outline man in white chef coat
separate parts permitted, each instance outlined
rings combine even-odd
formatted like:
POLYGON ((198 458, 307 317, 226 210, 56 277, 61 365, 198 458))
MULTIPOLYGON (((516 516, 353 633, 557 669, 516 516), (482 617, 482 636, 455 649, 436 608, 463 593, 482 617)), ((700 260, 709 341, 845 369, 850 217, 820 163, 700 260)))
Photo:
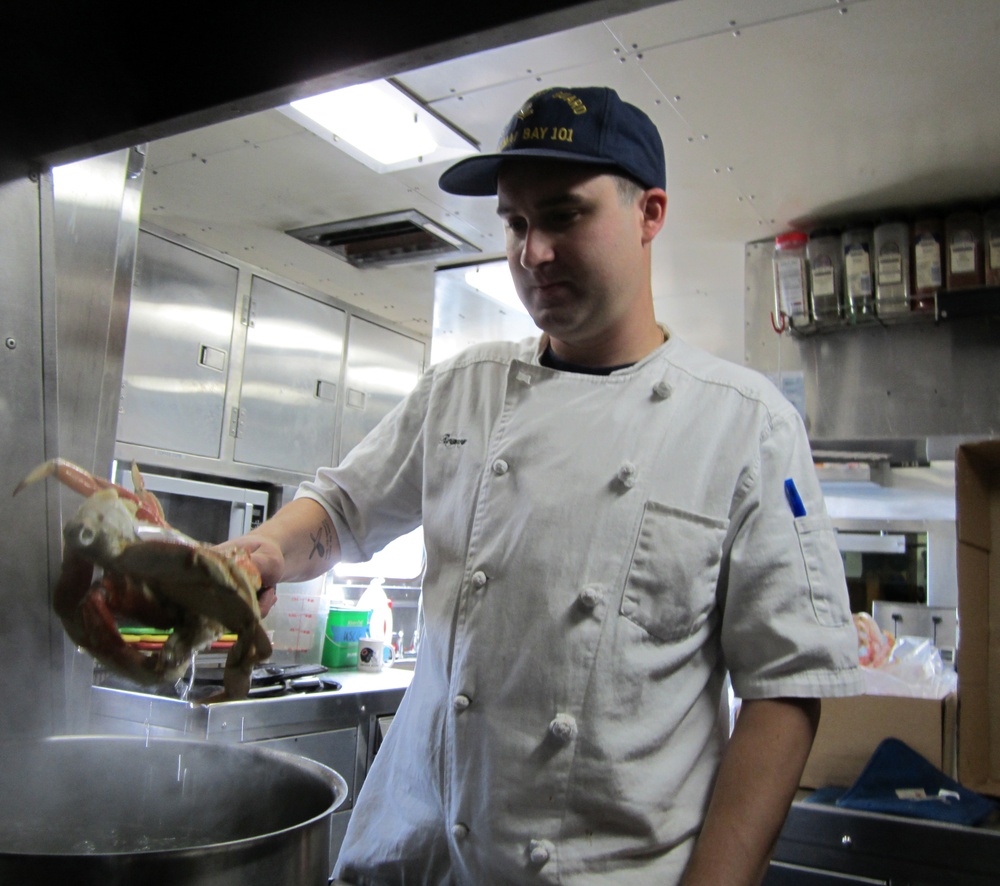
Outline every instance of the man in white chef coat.
POLYGON ((754 884, 760 881, 808 755, 819 716, 819 698, 860 692, 855 639, 841 564, 798 413, 764 378, 685 344, 654 318, 649 251, 664 222, 667 201, 664 150, 653 121, 608 88, 550 88, 529 99, 509 122, 496 153, 467 158, 443 173, 440 186, 453 194, 497 195, 510 269, 520 297, 543 334, 536 340, 478 345, 430 369, 415 389, 337 468, 321 470, 282 511, 244 539, 268 584, 320 575, 338 560, 365 561, 393 538, 423 524, 426 545, 425 628, 412 684, 355 805, 336 870, 343 881, 361 884, 754 884), (726 676, 744 703, 730 739, 726 676))

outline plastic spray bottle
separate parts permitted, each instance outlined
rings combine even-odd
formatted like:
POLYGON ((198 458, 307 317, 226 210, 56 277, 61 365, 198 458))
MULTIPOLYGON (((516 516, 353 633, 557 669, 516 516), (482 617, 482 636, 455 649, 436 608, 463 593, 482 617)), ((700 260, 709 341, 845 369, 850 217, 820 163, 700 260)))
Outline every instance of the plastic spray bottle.
POLYGON ((359 610, 370 610, 372 614, 369 623, 369 638, 382 640, 388 645, 391 641, 393 630, 393 619, 391 605, 383 589, 384 579, 378 577, 372 579, 358 601, 357 606, 359 610))

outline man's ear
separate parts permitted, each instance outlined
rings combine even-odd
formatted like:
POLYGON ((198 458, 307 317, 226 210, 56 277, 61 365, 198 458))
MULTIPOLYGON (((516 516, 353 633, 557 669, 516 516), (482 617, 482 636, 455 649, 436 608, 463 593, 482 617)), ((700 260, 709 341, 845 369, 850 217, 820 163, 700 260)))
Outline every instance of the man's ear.
POLYGON ((667 196, 665 190, 655 187, 644 192, 640 201, 640 206, 643 216, 642 224, 644 244, 650 242, 658 233, 665 223, 665 219, 667 203, 667 196))

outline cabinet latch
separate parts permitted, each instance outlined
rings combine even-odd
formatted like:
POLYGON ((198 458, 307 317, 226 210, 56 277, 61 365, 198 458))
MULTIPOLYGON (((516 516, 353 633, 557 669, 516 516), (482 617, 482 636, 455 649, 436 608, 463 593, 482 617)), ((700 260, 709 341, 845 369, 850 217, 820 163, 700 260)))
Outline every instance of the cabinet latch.
POLYGON ((243 299, 241 310, 241 324, 250 328, 254 328, 255 312, 252 295, 248 294, 243 299))
POLYGON ((245 417, 244 411, 239 407, 232 407, 229 428, 229 436, 236 438, 241 436, 244 427, 245 417))

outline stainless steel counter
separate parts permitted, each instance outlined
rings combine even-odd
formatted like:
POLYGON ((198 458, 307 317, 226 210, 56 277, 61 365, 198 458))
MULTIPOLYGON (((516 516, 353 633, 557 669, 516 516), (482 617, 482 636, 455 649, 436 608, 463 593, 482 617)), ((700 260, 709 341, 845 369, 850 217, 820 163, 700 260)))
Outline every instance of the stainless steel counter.
POLYGON ((342 686, 340 690, 204 705, 139 692, 95 686, 91 701, 90 724, 91 732, 115 734, 147 734, 153 736, 184 737, 219 741, 240 742, 266 740, 357 725, 360 718, 394 714, 412 677, 412 672, 402 668, 389 668, 375 675, 346 669, 330 672, 342 686))

